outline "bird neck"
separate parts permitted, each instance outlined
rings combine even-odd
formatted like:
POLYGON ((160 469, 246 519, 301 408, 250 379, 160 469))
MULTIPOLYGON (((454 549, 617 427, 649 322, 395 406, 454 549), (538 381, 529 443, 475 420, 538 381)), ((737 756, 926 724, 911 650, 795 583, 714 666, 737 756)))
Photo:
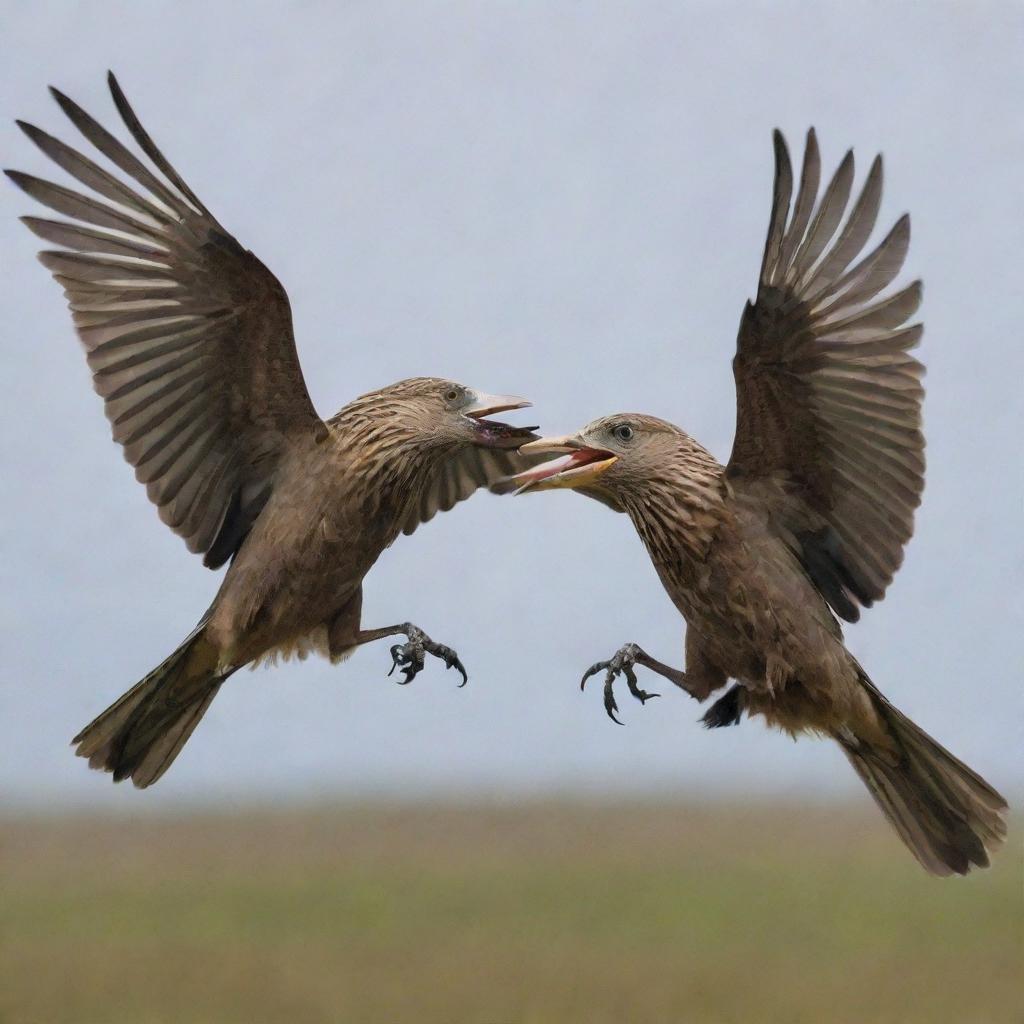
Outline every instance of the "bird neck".
POLYGON ((411 503, 417 501, 451 453, 451 443, 438 433, 424 430, 417 418, 384 403, 372 406, 365 408, 348 408, 333 418, 332 425, 337 432, 339 447, 343 449, 357 482, 355 489, 359 495, 360 512, 366 522, 375 523, 389 535, 385 543, 390 543, 402 528, 404 515, 411 503))
POLYGON ((677 570, 689 563, 703 563, 725 514, 723 466, 708 452, 691 441, 686 448, 647 476, 644 483, 623 499, 623 505, 659 571, 671 567, 677 570))

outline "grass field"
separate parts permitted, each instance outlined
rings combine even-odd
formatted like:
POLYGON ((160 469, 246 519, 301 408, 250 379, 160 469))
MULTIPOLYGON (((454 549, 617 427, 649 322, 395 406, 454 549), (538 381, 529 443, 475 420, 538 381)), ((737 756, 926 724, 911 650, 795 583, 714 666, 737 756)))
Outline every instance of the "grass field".
POLYGON ((801 1024, 1015 1024, 1023 1020, 1021 864, 1016 847, 1005 851, 993 870, 962 880, 925 877, 867 806, 818 808, 547 804, 499 806, 350 807, 153 819, 7 819, 3 825, 3 881, 0 893, 0 1021, 93 1024, 340 1022, 519 1024, 801 1024))

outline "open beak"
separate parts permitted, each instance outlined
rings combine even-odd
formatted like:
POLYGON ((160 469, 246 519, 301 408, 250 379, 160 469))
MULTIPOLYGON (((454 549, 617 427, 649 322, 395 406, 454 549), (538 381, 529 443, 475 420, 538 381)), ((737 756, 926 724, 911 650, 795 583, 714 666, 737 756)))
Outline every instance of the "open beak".
POLYGON ((556 454, 561 455, 509 478, 506 483, 517 487, 515 493, 562 488, 577 488, 591 485, 617 461, 617 456, 608 451, 588 446, 576 436, 544 438, 523 445, 520 450, 521 454, 529 456, 556 454))
POLYGON ((507 411, 530 407, 532 403, 518 396, 496 395, 473 392, 473 404, 463 410, 463 414, 473 421, 476 443, 486 447, 512 449, 520 447, 524 442, 536 439, 536 426, 524 427, 517 427, 494 420, 488 420, 487 416, 507 411))

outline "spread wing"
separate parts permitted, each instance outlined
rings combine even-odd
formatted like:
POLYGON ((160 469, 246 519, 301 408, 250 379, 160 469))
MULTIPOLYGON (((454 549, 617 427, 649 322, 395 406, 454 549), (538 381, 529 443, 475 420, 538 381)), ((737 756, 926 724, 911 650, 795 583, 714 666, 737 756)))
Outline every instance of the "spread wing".
MULTIPOLYGON (((549 456, 524 456, 513 450, 468 447, 445 463, 432 479, 408 513, 402 532, 407 535, 412 534, 419 525, 432 519, 438 512, 449 511, 455 504, 468 498, 480 487, 490 488, 494 493, 502 493, 498 483, 544 460, 549 456)), ((520 443, 538 439, 536 434, 523 436, 520 443)))
POLYGON ((854 174, 853 153, 848 153, 818 201, 820 162, 814 129, 808 133, 800 184, 791 210, 793 175, 785 141, 776 131, 774 197, 756 301, 747 303, 741 320, 734 370, 737 392, 737 430, 726 476, 739 496, 768 503, 773 520, 793 545, 811 577, 837 614, 851 622, 884 593, 901 563, 923 487, 924 440, 920 429, 923 365, 909 353, 921 338, 922 325, 904 326, 921 303, 920 281, 880 298, 901 269, 909 243, 909 217, 901 217, 877 248, 855 263, 874 227, 882 192, 882 158, 875 158, 860 195, 842 226, 854 174))
POLYGON ((108 86, 125 125, 151 164, 147 165, 66 96, 51 89, 61 108, 89 143, 121 173, 113 175, 86 156, 29 124, 18 122, 25 134, 50 158, 86 188, 80 193, 20 172, 6 172, 22 190, 68 220, 22 218, 35 234, 62 250, 41 252, 39 258, 63 287, 113 434, 166 524, 213 568, 223 564, 238 548, 272 490, 275 469, 286 446, 304 436, 321 436, 326 430, 311 404, 296 354, 287 294, 272 273, 219 224, 154 145, 111 74, 108 86))

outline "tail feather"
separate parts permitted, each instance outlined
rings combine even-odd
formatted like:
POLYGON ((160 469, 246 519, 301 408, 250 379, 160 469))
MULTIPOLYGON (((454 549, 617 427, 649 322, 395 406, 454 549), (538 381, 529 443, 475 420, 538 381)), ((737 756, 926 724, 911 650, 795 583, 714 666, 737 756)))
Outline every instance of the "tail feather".
POLYGON ((111 772, 116 783, 130 777, 136 787, 143 788, 156 782, 170 766, 208 708, 227 675, 216 672, 216 658, 199 627, 179 648, 76 735, 72 741, 76 755, 87 758, 91 768, 111 772))
POLYGON ((973 867, 988 867, 990 855, 1006 840, 1006 800, 980 776, 946 750, 893 705, 864 676, 863 681, 892 744, 882 748, 845 730, 836 737, 850 762, 897 833, 925 869, 936 875, 965 874, 973 867))

